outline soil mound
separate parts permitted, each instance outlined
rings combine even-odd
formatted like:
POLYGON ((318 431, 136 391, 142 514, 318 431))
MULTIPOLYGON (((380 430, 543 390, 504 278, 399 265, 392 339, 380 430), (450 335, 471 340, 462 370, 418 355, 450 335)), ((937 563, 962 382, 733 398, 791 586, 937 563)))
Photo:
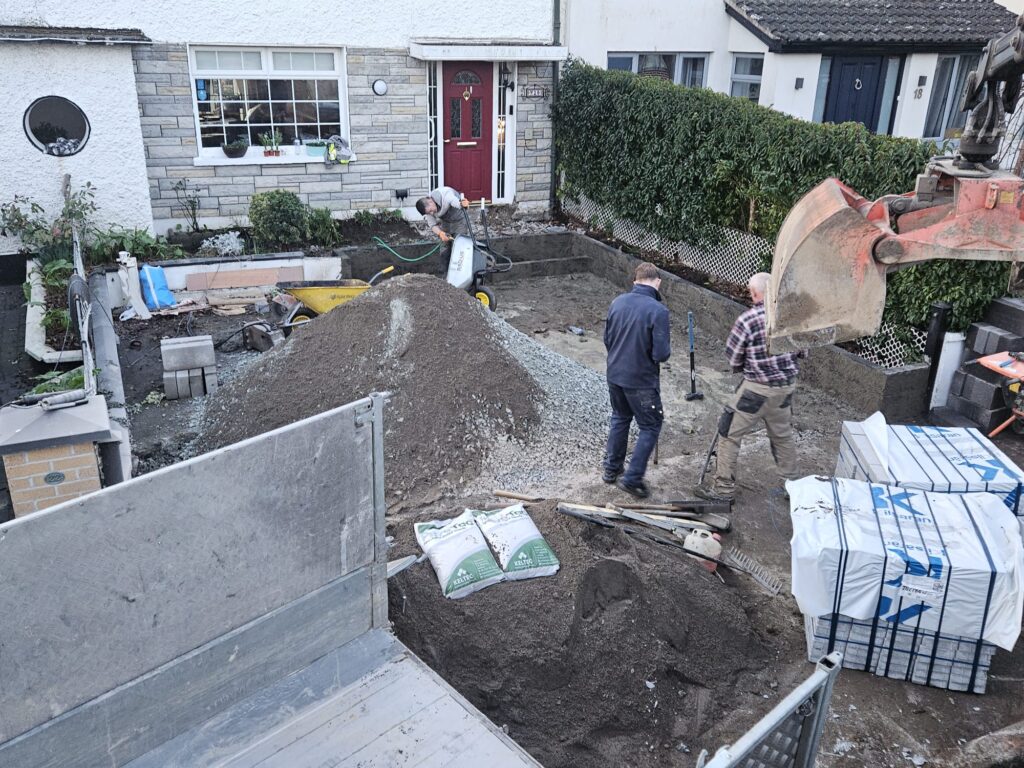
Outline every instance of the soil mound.
POLYGON ((378 390, 394 393, 385 410, 385 450, 387 493, 390 504, 439 498, 477 475, 491 444, 524 437, 539 419, 536 405, 543 393, 521 364, 506 350, 480 303, 439 279, 423 275, 407 275, 387 281, 293 333, 286 344, 272 350, 212 397, 203 420, 201 450, 212 450, 351 402, 378 390))
MULTIPOLYGON (((498 725, 507 725, 511 736, 548 768, 570 767, 677 766, 693 761, 700 748, 714 749, 736 736, 735 725, 723 725, 731 713, 742 714, 745 728, 757 719, 745 706, 767 705, 762 696, 770 690, 769 669, 777 654, 777 641, 753 627, 740 594, 684 555, 561 515, 551 503, 529 507, 531 515, 560 559, 562 568, 556 576, 495 585, 456 602, 444 598, 429 562, 415 566, 389 580, 389 612, 399 638, 498 725)), ((411 519, 389 524, 397 543, 392 557, 417 553, 411 519)), ((449 517, 461 510, 450 509, 417 518, 449 517)))

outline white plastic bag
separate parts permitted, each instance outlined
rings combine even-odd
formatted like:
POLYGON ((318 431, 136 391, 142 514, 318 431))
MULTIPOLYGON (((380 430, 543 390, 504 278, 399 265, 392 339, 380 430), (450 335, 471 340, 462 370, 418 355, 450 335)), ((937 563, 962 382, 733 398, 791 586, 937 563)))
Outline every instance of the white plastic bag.
POLYGON ((558 571, 560 565, 556 555, 547 543, 521 503, 498 510, 492 511, 478 511, 470 510, 484 536, 496 554, 507 580, 516 580, 553 575, 558 571))
POLYGON ((504 575, 496 563, 472 514, 467 511, 454 519, 433 521, 415 524, 414 528, 417 541, 430 560, 445 596, 455 600, 503 580, 504 575))

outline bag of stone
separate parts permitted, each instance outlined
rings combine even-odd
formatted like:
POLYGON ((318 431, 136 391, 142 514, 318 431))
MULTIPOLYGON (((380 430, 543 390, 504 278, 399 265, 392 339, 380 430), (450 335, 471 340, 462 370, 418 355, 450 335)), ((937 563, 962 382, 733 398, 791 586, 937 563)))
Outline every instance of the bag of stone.
POLYGON ((469 510, 453 519, 416 523, 414 527, 417 542, 428 557, 434 569, 445 597, 453 599, 458 599, 502 581, 505 577, 495 561, 481 532, 469 510))
POLYGON ((496 511, 483 511, 469 510, 487 541, 496 554, 507 580, 516 580, 553 575, 558 571, 560 564, 554 552, 547 543, 522 504, 516 504, 496 511))

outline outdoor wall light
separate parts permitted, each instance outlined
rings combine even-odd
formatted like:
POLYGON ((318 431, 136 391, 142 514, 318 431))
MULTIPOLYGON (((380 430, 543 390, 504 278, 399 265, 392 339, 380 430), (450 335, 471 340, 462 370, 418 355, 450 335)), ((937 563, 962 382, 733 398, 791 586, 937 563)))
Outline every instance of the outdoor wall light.
POLYGON ((381 79, 376 79, 372 84, 372 89, 374 94, 378 96, 383 96, 387 94, 388 90, 388 86, 386 82, 381 79))
POLYGON ((795 81, 795 89, 798 90, 802 89, 804 86, 804 77, 798 77, 795 81))
POLYGON ((515 83, 511 79, 512 73, 506 62, 501 62, 499 69, 499 86, 502 88, 515 90, 515 83))
POLYGON ((919 78, 918 83, 918 87, 924 87, 927 83, 927 76, 922 74, 919 78))

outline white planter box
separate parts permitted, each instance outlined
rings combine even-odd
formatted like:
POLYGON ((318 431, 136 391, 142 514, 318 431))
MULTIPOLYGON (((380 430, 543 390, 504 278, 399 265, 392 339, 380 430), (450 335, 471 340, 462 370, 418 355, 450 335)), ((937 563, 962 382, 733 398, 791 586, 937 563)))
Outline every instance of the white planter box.
POLYGON ((45 312, 45 293, 42 283, 41 273, 35 260, 29 260, 26 265, 26 275, 31 287, 30 298, 27 308, 25 339, 25 352, 35 359, 48 364, 80 362, 84 359, 81 349, 56 350, 46 343, 46 332, 42 322, 45 312))

